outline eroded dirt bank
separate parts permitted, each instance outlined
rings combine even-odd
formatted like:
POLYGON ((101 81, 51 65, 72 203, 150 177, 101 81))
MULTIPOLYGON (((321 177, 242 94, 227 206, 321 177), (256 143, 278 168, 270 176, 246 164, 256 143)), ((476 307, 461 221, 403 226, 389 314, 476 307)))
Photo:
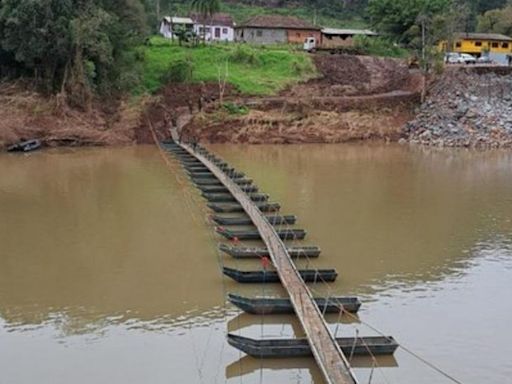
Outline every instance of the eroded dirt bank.
POLYGON ((113 102, 93 104, 89 110, 80 110, 67 107, 58 97, 46 97, 32 90, 22 84, 0 84, 0 148, 24 139, 36 138, 42 140, 46 146, 128 145, 136 142, 135 129, 139 124, 141 114, 145 106, 145 100, 140 100, 136 103, 113 102))
POLYGON ((276 97, 260 98, 234 98, 233 103, 237 106, 245 106, 249 108, 238 113, 221 108, 209 108, 195 115, 191 122, 183 128, 184 137, 197 137, 203 141, 216 143, 220 142, 247 143, 259 144, 268 143, 335 143, 368 139, 399 140, 404 124, 414 118, 414 109, 419 104, 422 81, 420 74, 410 72, 405 63, 399 60, 360 56, 338 55, 318 55, 314 58, 321 77, 295 86, 276 97))
POLYGON ((219 84, 170 84, 157 95, 130 102, 116 101, 95 104, 87 110, 70 109, 56 97, 47 98, 20 85, 10 84, 0 85, 0 148, 24 139, 39 138, 48 146, 123 145, 153 142, 153 132, 161 139, 168 137, 172 126, 179 127, 184 138, 196 137, 205 142, 262 143, 332 143, 371 139, 399 140, 403 125, 414 117, 414 110, 419 102, 419 94, 422 84, 419 74, 411 73, 404 62, 399 60, 343 55, 315 55, 314 59, 320 74, 319 78, 295 86, 274 97, 242 97, 227 86, 220 104, 219 84))

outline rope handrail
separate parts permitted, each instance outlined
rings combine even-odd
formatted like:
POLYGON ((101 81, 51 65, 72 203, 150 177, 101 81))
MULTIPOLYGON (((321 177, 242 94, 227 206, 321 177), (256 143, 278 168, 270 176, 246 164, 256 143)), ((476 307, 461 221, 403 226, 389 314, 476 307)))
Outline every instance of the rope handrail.
MULTIPOLYGON (((392 339, 403 350, 421 362, 453 382, 459 384, 463 383, 431 362, 420 356, 409 348, 393 339, 392 339)), ((311 259, 304 250, 301 250, 308 266, 311 263, 315 272, 315 283, 317 278, 326 286, 328 291, 327 301, 325 304, 324 311, 320 312, 319 307, 314 304, 319 314, 323 316, 331 295, 332 291, 328 283, 319 272, 320 271, 314 264, 311 259)), ((254 204, 247 204, 246 202, 238 201, 251 218, 255 215, 259 216, 264 219, 265 230, 276 233, 276 229, 262 213, 259 209, 255 209, 254 204)), ((387 335, 374 326, 345 310, 342 305, 338 303, 333 303, 340 308, 340 315, 344 314, 350 317, 371 329, 388 340, 392 340, 387 335)), ((267 244, 269 251, 275 247, 276 251, 288 253, 287 248, 283 241, 277 236, 277 241, 275 239, 267 244)), ((372 370, 370 377, 371 382, 374 367, 381 369, 375 357, 372 353, 368 345, 361 339, 363 344, 367 350, 373 361, 372 370)), ((336 338, 338 326, 334 335, 324 322, 322 322, 326 329, 329 336, 337 345, 336 338)), ((302 294, 305 293, 309 300, 313 300, 313 296, 308 288, 307 290, 299 295, 299 299, 302 306, 303 300, 302 294)), ((224 177, 231 178, 234 174, 235 170, 232 167, 227 173, 223 171, 224 177)), ((352 359, 353 349, 349 360, 348 361, 342 353, 341 355, 346 362, 348 367, 350 367, 349 361, 352 359)), ((296 274, 300 276, 298 269, 292 262, 291 267, 296 274)), ((288 229, 291 229, 291 225, 286 221, 280 224, 288 229)), ((238 185, 234 184, 231 186, 236 189, 241 193, 245 194, 238 185)), ((156 135, 153 129, 151 131, 156 144, 159 144, 156 135)), ((209 160, 215 159, 220 161, 217 157, 211 156, 204 156, 209 160)), ((189 146, 183 146, 190 152, 193 151, 189 146)), ((273 215, 277 217, 278 213, 276 210, 273 215)), ((164 156, 166 163, 168 163, 168 158, 164 156)), ((354 346, 357 341, 357 336, 354 342, 354 346)), ((296 240, 292 237, 292 243, 296 240)), ((199 155, 202 156, 201 149, 199 155)), ((388 381, 384 375, 385 380, 388 381)))
POLYGON ((307 313, 308 320, 299 315, 298 317, 309 339, 312 350, 327 381, 331 383, 357 383, 354 372, 326 323, 309 290, 305 285, 296 267, 290 258, 284 243, 279 237, 268 220, 237 184, 232 181, 204 152, 201 148, 193 148, 185 144, 179 145, 202 162, 229 190, 257 226, 261 233, 265 233, 268 235, 262 236, 269 250, 271 257, 278 268, 278 272, 283 282, 290 278, 298 284, 295 293, 290 292, 290 298, 295 308, 307 298, 309 311, 302 310, 303 315, 307 313), (326 351, 330 351, 330 357, 325 356, 326 351), (317 327, 313 334, 313 323, 317 327), (279 258, 275 255, 287 255, 279 258), (290 263, 285 263, 288 258, 290 263))

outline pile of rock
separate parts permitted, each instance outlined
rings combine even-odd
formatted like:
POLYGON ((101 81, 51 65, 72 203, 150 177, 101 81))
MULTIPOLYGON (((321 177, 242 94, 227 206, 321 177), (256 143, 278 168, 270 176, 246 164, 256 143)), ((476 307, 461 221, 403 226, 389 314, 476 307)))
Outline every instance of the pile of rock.
POLYGON ((495 68, 465 68, 446 71, 429 91, 427 99, 420 108, 416 118, 405 126, 405 138, 409 143, 436 146, 492 148, 512 147, 512 71, 495 68))

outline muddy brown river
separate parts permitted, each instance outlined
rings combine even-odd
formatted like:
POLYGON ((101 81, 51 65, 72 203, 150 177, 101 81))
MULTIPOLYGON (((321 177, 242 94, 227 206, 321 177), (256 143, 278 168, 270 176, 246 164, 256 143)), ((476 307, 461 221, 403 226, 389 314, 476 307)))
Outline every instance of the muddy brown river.
MULTIPOLYGON (((246 316, 224 301, 228 292, 252 296, 282 296, 280 286, 241 285, 222 277, 219 268, 223 265, 245 269, 262 268, 257 262, 234 261, 216 250, 221 238, 213 233, 204 202, 174 161, 168 167, 154 148, 52 150, 26 155, 0 154, 0 384, 227 383, 324 383, 313 359, 259 360, 248 357, 226 344, 226 333, 258 338, 303 336, 299 325, 292 316, 246 316)), ((308 267, 335 267, 340 274, 337 283, 309 285, 316 295, 358 295, 364 303, 356 319, 328 316, 329 326, 341 336, 376 335, 376 329, 396 338, 403 346, 465 383, 509 383, 512 366, 512 152, 438 151, 379 145, 238 146, 217 145, 210 148, 255 179, 261 189, 283 205, 282 212, 298 215, 297 227, 309 231, 304 244, 321 246, 323 254, 308 267)), ((375 370, 371 358, 354 358, 355 371, 361 383, 371 383, 426 384, 451 382, 400 348, 393 358, 379 358, 375 370)))

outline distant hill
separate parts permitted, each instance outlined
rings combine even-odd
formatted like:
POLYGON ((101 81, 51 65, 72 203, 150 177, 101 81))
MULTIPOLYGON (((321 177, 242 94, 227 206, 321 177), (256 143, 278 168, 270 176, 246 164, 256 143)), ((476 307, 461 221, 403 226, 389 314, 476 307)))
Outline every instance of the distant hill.
MULTIPOLYGON (((224 0, 222 3, 222 11, 230 13, 238 23, 244 21, 252 16, 259 14, 280 14, 297 16, 321 26, 356 28, 368 27, 368 22, 364 19, 365 9, 367 5, 367 0, 256 0, 224 0)), ((171 1, 161 0, 161 13, 173 15, 184 14, 189 12, 190 0, 177 0, 171 1)))
POLYGON ((333 12, 337 13, 341 12, 354 13, 361 13, 366 8, 368 1, 366 0, 294 0, 290 1, 284 0, 225 0, 225 3, 232 4, 241 4, 269 8, 286 8, 290 9, 303 7, 322 10, 322 12, 327 13, 333 12))

